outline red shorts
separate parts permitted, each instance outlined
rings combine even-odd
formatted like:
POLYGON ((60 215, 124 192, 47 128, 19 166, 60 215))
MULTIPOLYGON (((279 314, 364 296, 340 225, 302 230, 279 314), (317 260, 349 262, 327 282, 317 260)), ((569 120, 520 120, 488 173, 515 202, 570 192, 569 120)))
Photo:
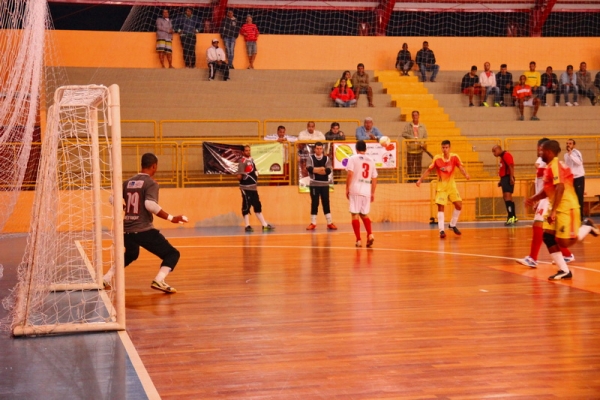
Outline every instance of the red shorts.
MULTIPOLYGON (((481 92, 481 87, 474 87, 473 89, 473 93, 479 95, 481 92)), ((471 88, 466 88, 462 91, 465 95, 469 95, 469 89, 471 88)))

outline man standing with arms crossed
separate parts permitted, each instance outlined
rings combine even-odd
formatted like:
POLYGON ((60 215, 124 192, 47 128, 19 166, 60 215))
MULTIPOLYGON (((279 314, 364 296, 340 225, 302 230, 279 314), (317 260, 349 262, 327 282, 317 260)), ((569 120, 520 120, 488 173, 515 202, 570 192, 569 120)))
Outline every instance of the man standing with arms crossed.
POLYGON ((356 239, 355 247, 361 247, 361 239, 359 215, 362 220, 367 232, 367 242, 366 247, 371 248, 374 242, 374 236, 372 233, 371 221, 368 216, 370 209, 370 203, 374 201, 374 197, 377 184, 377 172, 374 161, 366 155, 366 144, 363 140, 359 140, 356 144, 356 150, 357 154, 352 155, 349 159, 346 167, 347 171, 346 186, 346 196, 349 200, 350 205, 349 209, 352 216, 352 225, 356 239))
POLYGON ((510 153, 502 150, 501 146, 496 145, 491 149, 494 156, 500 158, 499 171, 500 183, 497 185, 502 188, 503 196, 508 215, 505 225, 514 225, 518 220, 515 211, 515 204, 512 198, 512 194, 514 191, 515 180, 514 169, 514 159, 510 153))
POLYGON ((455 208, 449 226, 457 236, 462 234, 456 226, 462 207, 462 200, 458 192, 454 178, 455 169, 458 168, 468 181, 470 178, 457 154, 450 153, 451 143, 448 139, 442 142, 442 154, 435 155, 430 166, 423 173, 421 177, 416 183, 419 188, 423 179, 428 176, 431 171, 436 170, 438 177, 438 181, 436 189, 435 202, 438 207, 438 225, 441 239, 446 237, 444 229, 445 206, 448 200, 452 202, 455 208))
POLYGON ((309 173, 310 178, 310 182, 309 186, 311 199, 311 224, 305 229, 310 230, 316 229, 317 217, 319 202, 320 198, 327 223, 327 228, 331 230, 337 230, 337 228, 333 223, 330 209, 329 190, 329 176, 332 171, 332 165, 331 160, 328 156, 323 154, 323 142, 315 142, 314 153, 309 156, 306 169, 309 173))

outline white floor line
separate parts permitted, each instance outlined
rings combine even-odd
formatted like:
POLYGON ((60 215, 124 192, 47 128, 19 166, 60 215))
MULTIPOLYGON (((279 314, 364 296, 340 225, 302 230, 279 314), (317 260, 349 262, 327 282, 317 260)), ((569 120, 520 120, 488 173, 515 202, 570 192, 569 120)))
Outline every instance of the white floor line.
POLYGON ((126 331, 118 331, 119 336, 127 353, 139 379, 143 387, 146 394, 150 400, 160 400, 161 398, 140 357, 135 347, 126 331))

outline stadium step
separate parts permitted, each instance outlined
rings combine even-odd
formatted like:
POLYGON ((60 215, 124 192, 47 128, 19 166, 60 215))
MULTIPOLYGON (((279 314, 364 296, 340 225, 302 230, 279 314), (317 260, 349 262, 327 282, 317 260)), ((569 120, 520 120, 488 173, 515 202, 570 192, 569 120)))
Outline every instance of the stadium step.
MULTIPOLYGON (((442 107, 440 107, 435 95, 429 93, 426 86, 418 80, 418 76, 400 76, 399 71, 375 71, 376 80, 381 83, 383 88, 392 100, 392 105, 401 109, 402 119, 406 121, 411 121, 410 113, 416 108, 423 117, 422 122, 432 121, 441 122, 452 122, 442 107), (446 119, 429 119, 434 116, 444 116, 446 119)), ((462 134, 460 129, 455 127, 446 127, 437 124, 427 125, 429 140, 451 139, 456 141, 452 151, 457 153, 469 167, 469 173, 479 177, 491 177, 484 169, 478 153, 473 145, 462 134)))

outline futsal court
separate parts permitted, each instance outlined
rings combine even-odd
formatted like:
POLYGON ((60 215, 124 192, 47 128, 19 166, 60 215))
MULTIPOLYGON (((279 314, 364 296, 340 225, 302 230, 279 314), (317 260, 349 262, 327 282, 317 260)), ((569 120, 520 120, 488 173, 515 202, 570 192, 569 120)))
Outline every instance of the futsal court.
MULTIPOLYGON (((181 252, 180 262, 166 280, 179 292, 168 295, 149 288, 160 261, 145 251, 126 271, 127 332, 12 339, 4 331, 0 398, 61 398, 66 398, 261 399, 383 399, 555 398, 594 399, 600 395, 600 336, 597 329, 600 323, 600 239, 590 236, 571 248, 576 260, 570 264, 574 277, 570 281, 550 282, 546 278, 556 272, 545 247, 541 249, 539 267, 533 270, 514 261, 530 253, 531 221, 520 221, 515 228, 498 223, 458 223, 463 235, 439 239, 437 227, 422 223, 374 223, 375 241, 372 249, 356 248, 350 224, 337 218, 338 231, 327 232, 323 223, 313 232, 306 232, 303 226, 277 226, 275 232, 244 233, 242 227, 206 228, 184 228, 162 231, 181 252), (33 372, 38 379, 25 379, 33 372)), ((17 238, 0 240, 7 261, 17 262, 17 238)), ((0 280, 4 292, 10 276, 0 280)))

